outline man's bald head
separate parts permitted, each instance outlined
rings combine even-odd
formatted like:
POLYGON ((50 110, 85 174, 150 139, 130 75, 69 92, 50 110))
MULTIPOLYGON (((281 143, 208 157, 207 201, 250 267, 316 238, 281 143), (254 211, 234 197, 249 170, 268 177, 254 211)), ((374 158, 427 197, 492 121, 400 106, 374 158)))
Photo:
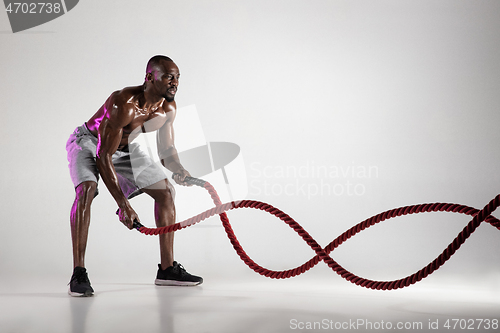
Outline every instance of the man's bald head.
POLYGON ((148 61, 146 69, 146 73, 151 73, 157 68, 161 68, 163 62, 167 61, 172 62, 174 61, 170 58, 166 56, 162 55, 157 55, 155 56, 154 56, 148 61))

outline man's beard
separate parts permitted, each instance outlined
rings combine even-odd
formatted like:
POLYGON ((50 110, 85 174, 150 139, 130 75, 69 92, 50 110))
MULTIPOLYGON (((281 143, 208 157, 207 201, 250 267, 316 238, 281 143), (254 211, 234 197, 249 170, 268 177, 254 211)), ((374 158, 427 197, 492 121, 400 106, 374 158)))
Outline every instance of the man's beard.
POLYGON ((177 89, 175 88, 170 88, 165 92, 163 96, 167 101, 168 102, 173 102, 175 98, 175 94, 177 91, 177 89), (173 93, 170 93, 169 90, 173 90, 173 93))
POLYGON ((175 96, 164 95, 163 97, 164 97, 167 102, 173 102, 175 100, 175 96))

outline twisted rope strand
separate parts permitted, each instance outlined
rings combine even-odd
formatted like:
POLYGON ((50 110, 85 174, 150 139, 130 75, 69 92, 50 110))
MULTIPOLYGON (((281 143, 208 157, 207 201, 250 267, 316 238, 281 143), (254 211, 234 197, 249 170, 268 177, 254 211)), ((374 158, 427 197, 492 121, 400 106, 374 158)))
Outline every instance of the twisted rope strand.
POLYGON ((141 225, 137 230, 147 235, 157 235, 176 231, 193 225, 215 215, 219 216, 225 231, 234 249, 244 263, 257 273, 270 278, 281 279, 293 277, 304 273, 322 261, 343 278, 357 285, 371 289, 382 290, 392 290, 409 286, 425 278, 443 265, 461 246, 483 221, 485 221, 500 230, 500 220, 490 215, 500 204, 500 194, 493 199, 481 210, 463 205, 448 203, 429 203, 402 207, 390 210, 371 217, 359 223, 346 231, 323 248, 314 240, 304 228, 284 212, 266 203, 252 200, 245 200, 234 202, 222 203, 216 191, 211 184, 191 177, 191 183, 206 189, 214 202, 215 207, 181 222, 168 226, 156 228, 148 228, 141 225), (426 212, 450 212, 468 215, 474 217, 438 257, 423 268, 413 274, 401 279, 390 281, 375 281, 360 277, 348 271, 329 256, 332 251, 348 239, 360 232, 376 224, 389 219, 405 215, 423 213, 426 212), (315 251, 316 255, 304 264, 292 269, 281 271, 270 270, 259 265, 249 257, 240 244, 230 224, 226 211, 240 208, 249 208, 261 210, 277 217, 290 227, 315 251))

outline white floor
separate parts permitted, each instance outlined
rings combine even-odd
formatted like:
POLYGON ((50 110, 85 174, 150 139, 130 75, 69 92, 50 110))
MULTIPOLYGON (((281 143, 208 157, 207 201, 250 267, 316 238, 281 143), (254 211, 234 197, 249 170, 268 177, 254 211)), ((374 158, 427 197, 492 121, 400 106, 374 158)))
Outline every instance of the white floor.
POLYGON ((0 294, 0 332, 74 332, 145 332, 150 333, 183 332, 278 332, 351 331, 381 332, 388 331, 449 332, 469 330, 473 327, 476 332, 499 332, 498 321, 500 317, 500 290, 493 281, 488 286, 482 281, 456 281, 452 283, 439 276, 429 278, 413 286, 400 290, 387 292, 370 290, 353 285, 332 274, 331 278, 321 277, 300 277, 289 280, 271 280, 253 275, 238 282, 230 282, 211 277, 203 285, 195 287, 156 287, 151 282, 135 283, 109 283, 93 281, 96 296, 89 298, 72 298, 67 295, 65 286, 46 283, 41 286, 32 281, 3 283, 0 294), (430 325, 438 325, 437 330, 429 329, 430 325), (445 327, 447 320, 450 328, 445 327))

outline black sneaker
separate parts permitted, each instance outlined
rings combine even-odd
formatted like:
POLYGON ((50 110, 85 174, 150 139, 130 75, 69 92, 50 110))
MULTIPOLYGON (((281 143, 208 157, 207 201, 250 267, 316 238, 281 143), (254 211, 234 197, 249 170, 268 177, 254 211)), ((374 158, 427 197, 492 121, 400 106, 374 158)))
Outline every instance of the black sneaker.
POLYGON ((193 286, 201 284, 204 280, 200 277, 189 274, 182 265, 174 261, 172 266, 169 267, 162 271, 160 263, 158 266, 158 270, 157 277, 154 284, 161 286, 193 286))
POLYGON ((90 282, 85 268, 81 267, 74 267, 74 271, 69 284, 70 286, 68 293, 70 296, 79 297, 88 297, 93 295, 94 291, 90 284, 90 282))

